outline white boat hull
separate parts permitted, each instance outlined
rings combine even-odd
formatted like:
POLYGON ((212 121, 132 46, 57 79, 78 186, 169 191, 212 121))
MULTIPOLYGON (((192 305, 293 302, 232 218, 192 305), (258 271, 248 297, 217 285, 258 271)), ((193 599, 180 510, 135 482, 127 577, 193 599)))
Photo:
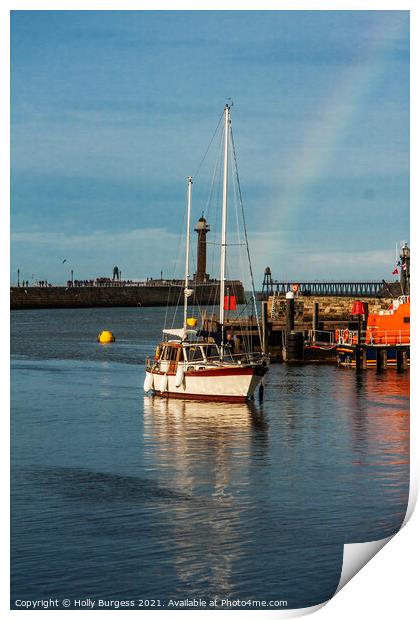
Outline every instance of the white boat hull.
POLYGON ((146 373, 153 375, 153 384, 152 391, 156 394, 168 397, 196 399, 214 401, 243 402, 250 399, 261 382, 266 370, 263 366, 250 366, 240 368, 236 367, 208 369, 191 372, 185 372, 182 383, 177 387, 177 374, 164 373, 160 371, 147 369, 146 373), (165 385, 166 389, 162 390, 165 385))

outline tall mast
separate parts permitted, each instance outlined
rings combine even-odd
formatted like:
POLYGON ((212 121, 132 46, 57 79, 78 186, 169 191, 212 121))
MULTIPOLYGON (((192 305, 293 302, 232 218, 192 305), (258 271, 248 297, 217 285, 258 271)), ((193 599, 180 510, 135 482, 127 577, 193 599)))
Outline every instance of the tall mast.
POLYGON ((220 279, 220 309, 219 320, 222 332, 222 348, 223 350, 224 330, 224 305, 225 289, 226 267, 226 235, 227 213, 228 185, 228 165, 229 143, 230 119, 230 106, 226 103, 224 111, 224 166, 223 189, 222 216, 221 243, 220 279))
POLYGON ((188 177, 187 200, 187 217, 186 240, 186 249, 185 272, 184 297, 184 319, 183 323, 184 333, 184 337, 186 336, 187 330, 188 297, 190 296, 191 292, 188 287, 189 287, 189 266, 190 244, 190 225, 191 213, 192 191, 192 185, 193 181, 191 176, 188 177))

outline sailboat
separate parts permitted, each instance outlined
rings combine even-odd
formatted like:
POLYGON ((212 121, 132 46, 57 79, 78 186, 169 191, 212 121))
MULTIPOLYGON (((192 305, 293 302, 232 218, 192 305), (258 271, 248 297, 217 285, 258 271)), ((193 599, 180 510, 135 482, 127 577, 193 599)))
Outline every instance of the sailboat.
MULTIPOLYGON (((163 338, 156 348, 155 357, 146 359, 146 374, 144 382, 144 390, 163 397, 226 402, 244 402, 253 398, 254 392, 260 385, 268 369, 268 356, 263 353, 260 328, 254 290, 252 292, 259 337, 259 352, 241 350, 236 352, 232 345, 231 335, 226 330, 225 307, 227 232, 229 158, 231 135, 231 104, 224 107, 223 140, 223 181, 220 256, 220 291, 219 314, 216 332, 210 332, 196 327, 196 319, 188 318, 188 301, 193 292, 190 286, 190 228, 193 178, 188 176, 187 193, 187 210, 183 323, 182 327, 173 329, 163 329, 163 338)), ((250 266, 252 284, 252 270, 250 266)))

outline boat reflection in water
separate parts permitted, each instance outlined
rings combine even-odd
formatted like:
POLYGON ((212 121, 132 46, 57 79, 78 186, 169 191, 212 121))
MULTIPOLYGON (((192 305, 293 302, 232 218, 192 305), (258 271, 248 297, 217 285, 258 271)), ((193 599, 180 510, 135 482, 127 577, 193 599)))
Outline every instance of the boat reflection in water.
POLYGON ((246 463, 250 467, 256 458, 263 459, 266 451, 267 431, 268 426, 263 413, 253 402, 229 404, 225 409, 218 403, 168 399, 157 397, 144 397, 144 441, 146 455, 150 446, 151 465, 158 465, 161 472, 165 470, 170 477, 176 476, 176 483, 193 491, 197 488, 211 488, 213 497, 226 496, 226 487, 233 483, 237 484, 242 477, 247 485, 246 463))
POLYGON ((186 592, 196 592, 207 598, 214 596, 228 596, 236 590, 238 585, 238 562, 244 554, 244 536, 258 519, 258 509, 253 508, 250 498, 255 492, 249 470, 255 462, 263 463, 267 457, 267 424, 263 414, 254 403, 231 404, 225 409, 219 403, 176 400, 157 397, 144 397, 143 438, 146 459, 151 469, 159 468, 159 480, 167 486, 179 488, 190 496, 190 501, 179 502, 171 511, 170 524, 171 532, 165 543, 177 576, 178 588, 182 583, 186 592))
POLYGON ((153 397, 144 396, 144 417, 146 422, 152 414, 154 423, 161 424, 164 418, 167 423, 174 422, 183 424, 183 434, 198 425, 217 429, 223 434, 231 427, 247 429, 253 427, 260 428, 266 425, 264 418, 262 406, 257 406, 253 400, 243 403, 236 403, 222 404, 218 402, 206 402, 182 399, 173 401, 157 396, 153 397))

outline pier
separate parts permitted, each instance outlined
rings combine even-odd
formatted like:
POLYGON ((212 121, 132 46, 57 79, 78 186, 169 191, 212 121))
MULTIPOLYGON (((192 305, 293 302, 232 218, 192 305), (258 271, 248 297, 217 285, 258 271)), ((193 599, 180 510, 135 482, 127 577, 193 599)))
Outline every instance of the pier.
MULTIPOLYGON (((69 286, 28 286, 10 287, 10 306, 12 310, 68 308, 117 307, 129 307, 176 306, 182 298, 183 290, 183 281, 168 281, 150 280, 142 283, 138 282, 125 285, 113 281, 97 285, 90 282, 78 286, 74 283, 69 286)), ((218 303, 219 297, 219 284, 217 280, 212 280, 204 283, 192 286, 193 293, 189 304, 205 306, 218 303)), ((246 299, 242 283, 238 281, 230 281, 225 284, 234 292, 239 303, 243 303, 246 299)))
MULTIPOLYGON (((366 332, 360 330, 359 319, 351 313, 355 299, 347 297, 308 297, 294 296, 290 291, 288 295, 274 295, 261 303, 261 332, 264 350, 270 357, 271 363, 337 363, 337 339, 347 332, 355 343, 359 333, 361 343, 366 332)), ((398 370, 404 370, 407 366, 410 348, 409 337, 393 334, 389 341, 374 347, 378 354, 367 353, 373 346, 361 344, 358 349, 357 368, 363 369, 375 365, 380 370, 386 369, 390 362, 387 355, 390 350, 394 351, 397 346, 396 361, 392 360, 392 365, 396 365, 398 370)), ((259 343, 258 325, 254 316, 248 316, 235 319, 227 319, 225 326, 227 331, 232 333, 240 349, 243 339, 249 339, 256 351, 259 343)), ((382 298, 359 298, 358 301, 368 304, 369 312, 375 314, 388 309, 393 300, 390 296, 382 298)), ((211 331, 216 329, 217 317, 206 317, 204 321, 206 328, 211 331)))
POLYGON ((260 300, 266 300, 271 296, 275 294, 280 295, 284 295, 295 288, 299 291, 301 295, 308 296, 367 297, 372 298, 380 296, 384 291, 386 284, 383 280, 371 281, 282 281, 272 280, 271 269, 267 267, 262 285, 261 293, 259 296, 260 300))
MULTIPOLYGON (((271 268, 267 267, 265 270, 261 291, 258 296, 261 301, 268 300, 269 297, 275 295, 284 295, 289 291, 299 291, 299 295, 308 296, 349 297, 362 297, 371 298, 387 296, 393 296, 395 293, 393 289, 398 289, 396 294, 401 294, 406 288, 406 282, 409 277, 405 272, 401 274, 401 279, 400 283, 388 283, 384 280, 339 281, 317 280, 313 281, 301 280, 286 280, 282 281, 273 279, 271 268)), ((403 252, 401 259, 405 261, 406 267, 409 271, 409 249, 406 245, 402 250, 408 250, 408 254, 403 252)))

